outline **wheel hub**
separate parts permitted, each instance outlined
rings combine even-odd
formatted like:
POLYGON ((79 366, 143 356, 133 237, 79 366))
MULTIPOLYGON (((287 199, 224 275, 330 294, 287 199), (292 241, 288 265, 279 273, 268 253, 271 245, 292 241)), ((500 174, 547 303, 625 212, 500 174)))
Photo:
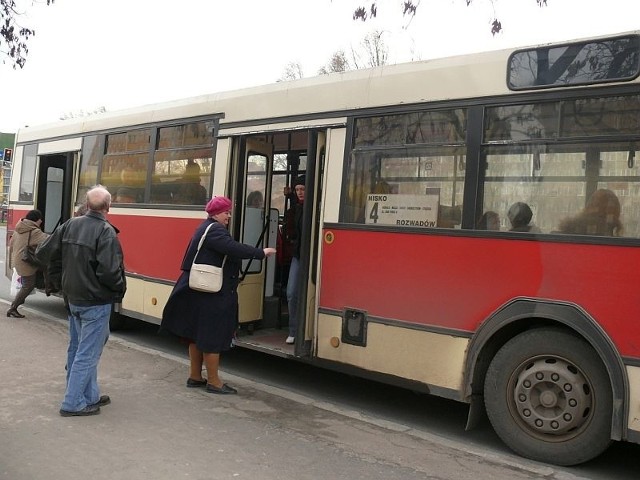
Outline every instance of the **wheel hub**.
POLYGON ((586 422, 592 409, 593 400, 590 387, 586 378, 575 366, 564 360, 556 358, 541 358, 528 363, 518 376, 514 391, 514 401, 517 412, 524 424, 537 433, 559 435, 565 434, 578 428, 586 422))

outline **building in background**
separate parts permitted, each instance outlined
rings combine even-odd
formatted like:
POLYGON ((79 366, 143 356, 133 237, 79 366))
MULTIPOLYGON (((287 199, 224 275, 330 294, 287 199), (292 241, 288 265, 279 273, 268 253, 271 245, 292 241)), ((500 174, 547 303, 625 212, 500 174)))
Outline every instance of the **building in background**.
POLYGON ((12 157, 15 141, 15 133, 4 133, 0 132, 0 159, 2 167, 0 171, 0 221, 5 223, 9 193, 12 165, 12 157), (5 158, 6 152, 10 152, 9 158, 5 158))

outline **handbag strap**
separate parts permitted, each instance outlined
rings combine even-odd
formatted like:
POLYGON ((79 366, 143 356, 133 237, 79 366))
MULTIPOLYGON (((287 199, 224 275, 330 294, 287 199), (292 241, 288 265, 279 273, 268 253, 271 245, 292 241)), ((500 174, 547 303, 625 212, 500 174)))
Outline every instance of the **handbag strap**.
POLYGON ((32 232, 31 228, 28 233, 28 238, 26 246, 27 249, 30 245, 30 237, 32 232))
MULTIPOLYGON (((213 225, 213 223, 212 223, 207 226, 207 227, 200 240, 198 246, 196 253, 192 262, 192 265, 195 264, 197 256, 203 244, 207 234, 209 230, 213 225)), ((225 264, 227 256, 225 255, 223 259, 222 265, 221 268, 223 268, 225 264)))

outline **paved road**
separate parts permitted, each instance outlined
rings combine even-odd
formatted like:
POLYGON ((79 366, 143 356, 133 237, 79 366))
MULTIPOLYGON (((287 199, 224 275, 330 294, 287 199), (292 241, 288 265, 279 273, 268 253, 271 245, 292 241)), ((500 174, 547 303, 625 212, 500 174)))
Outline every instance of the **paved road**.
POLYGON ((241 390, 239 396, 215 396, 198 389, 185 389, 186 359, 135 345, 125 340, 113 339, 108 343, 101 363, 100 376, 103 392, 112 396, 112 404, 103 408, 100 416, 64 418, 57 413, 64 388, 64 369, 67 334, 64 322, 26 309, 27 319, 0 318, 0 425, 0 478, 11 480, 139 479, 170 480, 181 478, 208 479, 240 478, 266 480, 336 479, 405 480, 430 478, 459 480, 485 478, 534 479, 575 479, 580 477, 563 470, 453 441, 397 424, 363 416, 358 412, 229 374, 224 377, 241 390))

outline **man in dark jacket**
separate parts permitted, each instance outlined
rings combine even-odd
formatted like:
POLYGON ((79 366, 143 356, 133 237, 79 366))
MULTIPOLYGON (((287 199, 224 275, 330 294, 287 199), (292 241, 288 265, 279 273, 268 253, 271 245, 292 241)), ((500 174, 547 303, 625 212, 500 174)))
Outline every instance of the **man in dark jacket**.
POLYGON ((57 229, 38 249, 36 255, 43 264, 59 264, 62 268, 61 289, 68 303, 70 340, 67 361, 67 387, 60 411, 61 416, 82 416, 99 414, 100 407, 110 403, 110 398, 106 395, 101 396, 97 381, 97 367, 104 345, 109 333, 109 321, 113 303, 121 302, 126 290, 122 250, 114 228, 105 220, 111 204, 111 194, 102 186, 95 186, 87 192, 88 212, 82 216, 71 218, 57 229))

